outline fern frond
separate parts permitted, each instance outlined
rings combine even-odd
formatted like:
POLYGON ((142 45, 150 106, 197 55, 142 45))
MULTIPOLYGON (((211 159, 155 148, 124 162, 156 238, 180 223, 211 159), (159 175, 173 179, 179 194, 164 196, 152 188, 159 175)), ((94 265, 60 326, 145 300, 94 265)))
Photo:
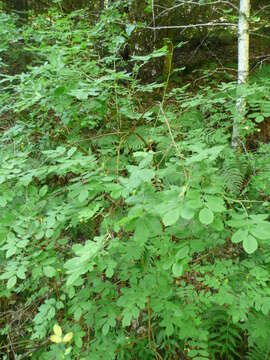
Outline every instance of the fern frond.
POLYGON ((247 356, 247 360, 269 360, 270 358, 270 344, 268 343, 263 344, 259 343, 261 344, 254 344, 254 345, 249 351, 247 356))
POLYGON ((249 316, 249 320, 246 325, 246 329, 248 332, 248 337, 249 347, 247 357, 248 360, 270 360, 270 344, 269 340, 270 332, 270 327, 269 318, 261 313, 255 312, 249 316))
POLYGON ((240 355, 238 351, 242 342, 241 331, 237 325, 232 323, 231 319, 225 311, 217 308, 212 311, 208 314, 209 318, 209 334, 210 332, 209 341, 209 350, 214 360, 218 354, 222 359, 231 360, 235 360, 240 358, 240 355))
POLYGON ((231 157, 233 158, 225 159, 223 167, 224 187, 227 192, 231 195, 239 195, 240 193, 245 180, 248 169, 248 164, 246 160, 244 159, 240 159, 236 157, 231 157))

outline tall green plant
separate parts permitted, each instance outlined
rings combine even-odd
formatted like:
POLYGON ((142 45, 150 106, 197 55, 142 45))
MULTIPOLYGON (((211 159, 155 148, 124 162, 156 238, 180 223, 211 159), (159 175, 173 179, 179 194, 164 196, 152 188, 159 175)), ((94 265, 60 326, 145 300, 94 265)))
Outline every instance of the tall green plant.
MULTIPOLYGON (((115 4, 105 10, 99 22, 90 26, 86 11, 81 11, 66 15, 53 8, 47 16, 40 15, 22 31, 26 49, 34 60, 24 73, 11 76, 2 71, 1 115, 8 120, 0 135, 0 261, 0 294, 3 311, 0 334, 0 352, 3 357, 30 357, 34 359, 170 359, 174 358, 201 359, 255 357, 266 351, 270 304, 269 273, 269 191, 265 183, 269 178, 265 165, 269 155, 269 144, 260 144, 257 153, 245 151, 238 154, 230 149, 230 135, 235 99, 235 84, 223 84, 201 89, 194 95, 186 86, 171 89, 162 83, 143 83, 138 76, 138 69, 166 53, 166 47, 142 56, 132 56, 133 70, 128 72, 119 52, 133 29, 122 26, 125 16, 115 4), (109 40, 109 29, 114 36, 109 40)), ((251 85, 247 98, 256 119, 265 115, 269 97, 266 82, 262 80, 251 85)))

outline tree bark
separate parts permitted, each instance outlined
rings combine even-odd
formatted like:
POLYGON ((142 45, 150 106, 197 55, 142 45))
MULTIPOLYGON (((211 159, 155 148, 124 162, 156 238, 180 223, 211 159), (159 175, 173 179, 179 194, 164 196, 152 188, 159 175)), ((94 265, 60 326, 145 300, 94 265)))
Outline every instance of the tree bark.
POLYGON ((236 103, 236 111, 237 113, 234 120, 232 136, 232 148, 237 148, 239 141, 239 123, 243 118, 245 112, 246 106, 246 101, 245 96, 239 94, 239 90, 242 84, 248 84, 249 68, 249 27, 250 5, 250 0, 240 0, 239 18, 238 31, 238 93, 236 103))
POLYGON ((99 10, 101 14, 104 8, 104 0, 100 0, 99 3, 99 10))

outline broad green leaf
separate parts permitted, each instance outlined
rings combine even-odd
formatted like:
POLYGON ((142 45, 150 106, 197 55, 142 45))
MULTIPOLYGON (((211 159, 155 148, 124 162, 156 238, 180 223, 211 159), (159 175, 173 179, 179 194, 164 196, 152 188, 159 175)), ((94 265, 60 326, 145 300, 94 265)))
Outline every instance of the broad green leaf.
POLYGON ((0 197, 0 207, 5 207, 7 203, 7 201, 4 197, 0 197))
POLYGON ((130 177, 129 182, 129 186, 130 190, 132 190, 139 187, 142 184, 146 182, 148 183, 154 178, 155 174, 155 173, 153 170, 149 169, 140 169, 139 167, 135 166, 127 166, 127 168, 131 174, 130 177))
POLYGON ((17 281, 17 277, 16 276, 12 276, 8 281, 7 284, 7 288, 10 289, 14 287, 17 281))
POLYGON ((250 230, 251 233, 257 238, 261 240, 265 240, 270 239, 270 232, 267 228, 260 224, 255 227, 252 227, 250 230))
POLYGON ((74 318, 77 322, 79 320, 82 314, 82 310, 79 306, 75 309, 74 314, 74 318))
POLYGON ((102 328, 102 334, 105 336, 108 334, 110 327, 108 323, 105 323, 103 327, 102 328))
POLYGON ((26 246, 29 242, 29 239, 24 239, 17 242, 19 243, 16 244, 18 248, 22 248, 22 249, 26 247, 26 246))
POLYGON ((177 260, 183 259, 188 255, 189 251, 189 246, 185 246, 177 252, 176 256, 177 260))
POLYGON ((243 227, 247 225, 247 219, 243 220, 231 220, 227 221, 227 224, 232 227, 239 228, 243 227))
POLYGON ((24 280, 26 278, 25 271, 26 273, 26 269, 24 267, 20 267, 16 273, 17 277, 20 279, 24 280))
POLYGON ((112 277, 114 273, 114 269, 111 267, 107 267, 106 272, 105 273, 108 278, 111 278, 112 277))
POLYGON ((64 355, 66 356, 70 354, 71 353, 72 347, 68 347, 65 351, 64 355))
POLYGON ((182 218, 186 220, 190 220, 194 217, 195 213, 195 211, 187 206, 184 205, 181 210, 180 214, 182 218))
POLYGON ((211 226, 212 226, 212 228, 218 231, 223 231, 224 229, 224 225, 223 220, 219 217, 215 216, 214 220, 211 226))
POLYGON ((141 61, 146 62, 153 58, 161 57, 166 55, 167 53, 167 46, 165 46, 157 50, 154 50, 154 52, 148 55, 142 56, 144 55, 139 56, 137 55, 133 55, 132 58, 135 61, 141 61))
POLYGON ((41 240, 44 236, 44 232, 45 231, 41 230, 36 234, 36 239, 39 240, 41 240))
POLYGON ((173 264, 172 268, 172 272, 175 277, 180 277, 183 273, 183 264, 181 263, 176 263, 174 264, 173 264))
POLYGON ((50 278, 54 277, 56 273, 56 270, 51 266, 45 266, 43 269, 43 271, 44 275, 50 278))
POLYGON ((264 116, 262 115, 257 115, 259 116, 256 116, 255 120, 258 124, 259 123, 264 121, 264 116))
POLYGON ((249 215, 250 219, 251 219, 258 223, 264 223, 264 219, 265 221, 269 216, 269 214, 267 213, 263 213, 265 214, 253 214, 249 215))
POLYGON ((46 233, 45 234, 47 238, 51 238, 54 234, 54 231, 51 229, 47 229, 46 233))
POLYGON ((50 216, 46 219, 46 223, 47 227, 51 228, 54 227, 54 226, 56 222, 56 220, 54 216, 50 216))
POLYGON ((147 240, 150 235, 151 235, 149 229, 148 225, 145 220, 146 219, 142 218, 136 221, 136 225, 134 233, 134 239, 136 243, 140 244, 144 244, 147 240))
POLYGON ((45 196, 48 190, 48 186, 46 185, 45 185, 40 189, 39 193, 40 197, 41 197, 45 196))
POLYGON ((214 219, 214 215, 212 211, 211 210, 207 208, 203 208, 200 212, 199 215, 199 219, 202 224, 207 225, 211 224, 212 223, 214 219))
POLYGON ((111 197, 114 199, 116 199, 120 197, 122 192, 123 188, 120 184, 110 183, 109 184, 105 184, 105 189, 110 192, 111 197))
POLYGON ((256 238, 255 238, 251 235, 249 235, 243 242, 243 247, 246 252, 246 253, 250 254, 254 253, 257 249, 258 248, 258 244, 256 238))
POLYGON ((125 327, 130 325, 132 318, 132 313, 130 312, 125 312, 122 320, 122 326, 125 327))
POLYGON ((87 89, 76 89, 71 91, 68 93, 72 96, 73 96, 79 100, 86 100, 88 98, 89 92, 87 89))
POLYGON ((244 229, 240 229, 236 231, 233 235, 231 239, 232 242, 234 243, 238 243, 243 242, 246 238, 247 240, 248 234, 248 230, 244 229))
POLYGON ((187 201, 186 204, 188 207, 189 208, 197 210, 195 209, 201 209, 199 208, 203 207, 203 203, 201 199, 200 200, 200 196, 198 199, 192 199, 187 201))
POLYGON ((100 208, 101 207, 101 203, 97 203, 95 204, 91 203, 88 207, 83 207, 83 208, 78 214, 79 219, 82 220, 87 220, 93 217, 97 212, 100 208))
POLYGON ((206 196, 207 206, 208 208, 214 212, 222 212, 226 210, 225 205, 224 207, 224 202, 223 198, 215 196, 206 196))
POLYGON ((179 218, 180 213, 179 209, 174 209, 172 210, 171 210, 163 216, 162 220, 164 225, 166 226, 170 226, 176 223, 179 218))
POLYGON ((12 256, 16 253, 17 249, 15 246, 15 245, 12 244, 8 249, 6 253, 6 258, 8 258, 12 256))
POLYGON ((63 341, 65 343, 67 343, 71 341, 73 337, 73 333, 71 332, 68 333, 64 336, 63 341))
POLYGON ((147 237, 151 236, 152 237, 156 236, 161 235, 163 231, 162 228, 161 222, 159 217, 144 217, 144 221, 146 225, 147 229, 147 234, 149 234, 147 237))
POLYGON ((77 148, 75 147, 71 147, 73 148, 69 149, 67 153, 68 157, 70 157, 76 152, 77 148))
POLYGON ((68 288, 71 284, 72 286, 80 277, 81 273, 79 272, 76 272, 72 273, 72 274, 68 276, 66 284, 68 288))

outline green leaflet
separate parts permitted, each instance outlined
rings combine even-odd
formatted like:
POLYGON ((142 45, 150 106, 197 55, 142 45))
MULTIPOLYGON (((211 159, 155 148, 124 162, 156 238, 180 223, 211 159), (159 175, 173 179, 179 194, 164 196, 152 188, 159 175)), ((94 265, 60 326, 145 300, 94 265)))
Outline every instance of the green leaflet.
POLYGON ((248 236, 248 230, 240 229, 238 230, 233 234, 232 239, 231 239, 233 243, 239 243, 244 241, 248 236))
POLYGON ((270 228, 269 224, 260 224, 255 226, 250 229, 251 234, 253 235, 257 238, 261 240, 266 240, 270 239, 270 228))
POLYGON ((206 198, 207 207, 214 212, 222 212, 226 211, 226 209, 224 205, 224 201, 223 198, 218 197, 214 196, 209 196, 209 194, 206 198))
POLYGON ((56 275, 56 271, 54 267, 50 266, 45 266, 43 269, 44 275, 49 278, 51 278, 55 276, 56 275))
POLYGON ((179 218, 180 214, 180 209, 173 209, 166 213, 162 218, 162 220, 165 226, 170 226, 176 223, 179 218))
POLYGON ((172 268, 172 272, 175 277, 180 277, 183 273, 183 264, 179 263, 174 263, 176 264, 173 264, 172 268))
POLYGON ((195 211, 191 208, 184 204, 184 205, 181 209, 181 210, 180 214, 182 218, 186 220, 190 220, 194 217, 195 213, 195 211))
POLYGON ((212 223, 214 219, 214 215, 212 211, 211 210, 207 208, 203 208, 199 213, 199 219, 202 224, 207 225, 211 224, 212 223))
POLYGON ((258 246, 257 240, 251 235, 250 235, 244 239, 243 242, 243 247, 245 251, 249 254, 251 254, 257 250, 258 246))
POLYGON ((8 279, 7 285, 7 289, 9 289, 13 288, 16 284, 17 280, 17 277, 16 276, 12 276, 12 277, 8 279))

